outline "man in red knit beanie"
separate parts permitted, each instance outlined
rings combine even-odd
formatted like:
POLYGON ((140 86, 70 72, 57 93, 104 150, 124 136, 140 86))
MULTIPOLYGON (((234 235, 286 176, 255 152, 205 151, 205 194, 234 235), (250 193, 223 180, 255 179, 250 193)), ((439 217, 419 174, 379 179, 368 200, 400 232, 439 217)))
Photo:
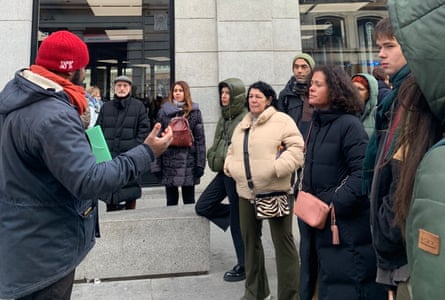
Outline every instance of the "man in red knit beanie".
POLYGON ((167 148, 172 138, 170 128, 163 132, 162 137, 157 137, 161 127, 158 123, 141 144, 110 161, 97 164, 85 135, 79 116, 83 114, 86 108, 85 94, 81 86, 89 59, 87 45, 77 36, 67 31, 58 31, 46 38, 40 46, 35 65, 16 72, 15 76, 0 93, 0 298, 28 300, 58 299, 70 299, 76 266, 80 263, 93 246, 98 233, 98 218, 97 199, 107 199, 110 193, 135 180, 150 168, 151 162, 167 148))

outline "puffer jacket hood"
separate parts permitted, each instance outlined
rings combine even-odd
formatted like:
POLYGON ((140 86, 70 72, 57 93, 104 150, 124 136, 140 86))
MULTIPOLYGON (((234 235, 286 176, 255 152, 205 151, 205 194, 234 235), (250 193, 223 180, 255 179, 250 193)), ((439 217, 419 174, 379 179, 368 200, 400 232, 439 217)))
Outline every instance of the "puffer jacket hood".
POLYGON ((355 76, 360 76, 366 79, 368 83, 369 87, 369 98, 364 107, 364 110, 360 118, 363 125, 369 137, 374 132, 375 116, 375 111, 377 103, 378 93, 378 83, 376 79, 372 75, 365 73, 357 73, 352 78, 357 77, 355 76))
POLYGON ((441 38, 443 21, 445 18, 445 0, 426 0, 422 1, 402 0, 388 0, 388 6, 389 16, 397 39, 401 46, 405 57, 412 72, 415 77, 418 84, 426 98, 432 111, 435 115, 442 123, 442 128, 445 128, 445 86, 443 82, 445 75, 445 44, 441 38))
POLYGON ((15 73, 15 80, 10 80, 0 95, 0 114, 6 114, 24 107, 51 97, 57 98, 68 103, 70 102, 63 90, 62 86, 52 81, 30 71, 31 70, 23 69, 15 73), (26 92, 22 91, 26 90, 26 92))
POLYGON ((372 109, 377 104, 378 88, 378 83, 376 79, 372 75, 365 73, 357 73, 352 76, 353 79, 355 76, 359 76, 364 77, 367 81, 369 85, 369 99, 366 104, 365 111, 366 111, 370 108, 372 109))
POLYGON ((219 103, 222 109, 222 116, 226 119, 231 119, 238 115, 244 111, 246 95, 244 83, 240 79, 236 78, 229 78, 222 81, 218 84, 218 90, 220 94, 222 87, 228 86, 230 93, 230 102, 227 107, 223 107, 221 101, 221 97, 219 97, 219 103))

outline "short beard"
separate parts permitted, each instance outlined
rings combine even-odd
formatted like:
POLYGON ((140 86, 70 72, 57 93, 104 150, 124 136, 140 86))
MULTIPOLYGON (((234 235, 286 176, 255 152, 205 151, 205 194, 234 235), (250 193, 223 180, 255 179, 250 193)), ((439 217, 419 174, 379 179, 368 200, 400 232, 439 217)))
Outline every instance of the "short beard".
POLYGON ((83 78, 81 78, 81 74, 80 70, 76 70, 73 75, 73 76, 71 80, 72 83, 76 85, 83 86, 83 78))

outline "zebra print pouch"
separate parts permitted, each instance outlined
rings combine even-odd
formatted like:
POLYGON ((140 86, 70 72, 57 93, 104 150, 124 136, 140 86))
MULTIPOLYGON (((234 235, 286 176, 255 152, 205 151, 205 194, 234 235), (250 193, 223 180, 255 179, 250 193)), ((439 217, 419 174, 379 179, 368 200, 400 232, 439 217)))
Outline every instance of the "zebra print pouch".
POLYGON ((273 192, 269 193, 256 194, 253 202, 255 209, 255 214, 257 219, 264 219, 281 217, 286 216, 290 214, 289 195, 287 192, 273 192))

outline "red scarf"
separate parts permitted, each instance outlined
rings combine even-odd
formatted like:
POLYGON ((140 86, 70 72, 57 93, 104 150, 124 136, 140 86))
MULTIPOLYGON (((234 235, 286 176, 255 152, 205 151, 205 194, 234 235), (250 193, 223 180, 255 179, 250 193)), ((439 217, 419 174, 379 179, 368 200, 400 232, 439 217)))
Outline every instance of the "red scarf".
POLYGON ((32 72, 40 75, 62 86, 65 93, 68 95, 70 103, 75 106, 80 116, 84 113, 87 108, 87 104, 85 92, 84 88, 80 86, 74 84, 70 81, 59 76, 43 67, 36 65, 31 65, 30 69, 32 72))

